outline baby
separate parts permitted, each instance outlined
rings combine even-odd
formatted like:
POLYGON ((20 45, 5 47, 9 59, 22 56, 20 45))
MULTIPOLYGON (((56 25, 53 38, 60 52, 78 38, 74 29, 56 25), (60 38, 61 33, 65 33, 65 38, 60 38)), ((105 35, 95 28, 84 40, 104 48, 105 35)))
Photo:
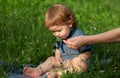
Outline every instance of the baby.
POLYGON ((38 66, 34 68, 28 67, 24 67, 23 71, 24 73, 25 74, 32 77, 39 77, 45 73, 48 72, 47 75, 48 78, 58 78, 64 73, 67 71, 71 72, 72 73, 74 71, 82 72, 86 70, 87 68, 87 59, 90 57, 91 53, 91 46, 88 45, 83 47, 76 50, 70 48, 66 46, 66 45, 63 41, 63 40, 71 38, 77 36, 83 35, 83 32, 77 28, 77 25, 75 17, 73 13, 69 8, 64 5, 60 4, 55 4, 50 7, 46 13, 45 18, 45 24, 46 28, 47 28, 52 32, 54 36, 61 39, 60 41, 56 42, 55 56, 51 56, 46 59, 43 63, 38 66), (49 70, 53 69, 56 68, 62 68, 62 70, 54 71, 54 72, 49 70))

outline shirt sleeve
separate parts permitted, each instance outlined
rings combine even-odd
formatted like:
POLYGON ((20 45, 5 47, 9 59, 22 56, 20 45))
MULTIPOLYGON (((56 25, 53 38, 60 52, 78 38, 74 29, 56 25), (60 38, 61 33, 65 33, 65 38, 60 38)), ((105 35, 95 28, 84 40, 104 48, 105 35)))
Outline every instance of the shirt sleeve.
POLYGON ((91 47, 92 49, 91 45, 87 45, 87 46, 82 47, 78 50, 82 53, 87 51, 91 51, 92 50, 91 47))
POLYGON ((55 44, 55 48, 58 49, 60 48, 60 42, 58 40, 55 44))

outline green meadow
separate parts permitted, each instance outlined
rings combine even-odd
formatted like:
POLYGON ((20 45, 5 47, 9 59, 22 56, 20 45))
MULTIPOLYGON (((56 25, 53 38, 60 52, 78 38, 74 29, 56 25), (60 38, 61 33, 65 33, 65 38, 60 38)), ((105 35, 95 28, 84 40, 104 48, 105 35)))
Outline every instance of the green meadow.
MULTIPOLYGON (((52 4, 64 4, 73 10, 74 13, 78 22, 78 28, 79 28, 84 31, 86 35, 91 35, 101 33, 112 29, 119 28, 120 26, 120 0, 0 0, 0 60, 3 60, 7 65, 6 67, 9 71, 9 64, 13 64, 14 66, 18 68, 23 64, 32 64, 37 65, 41 62, 42 62, 49 56, 54 55, 53 48, 54 45, 56 41, 56 39, 49 30, 46 29, 44 25, 44 17, 47 10, 52 4)), ((93 53, 90 59, 89 60, 89 66, 87 71, 83 73, 79 73, 75 72, 71 74, 69 72, 63 75, 62 78, 119 78, 120 76, 120 44, 118 43, 112 43, 110 44, 98 44, 92 45, 93 53)), ((3 69, 0 65, 0 78, 7 78, 6 74, 5 76, 3 70, 3 69)))

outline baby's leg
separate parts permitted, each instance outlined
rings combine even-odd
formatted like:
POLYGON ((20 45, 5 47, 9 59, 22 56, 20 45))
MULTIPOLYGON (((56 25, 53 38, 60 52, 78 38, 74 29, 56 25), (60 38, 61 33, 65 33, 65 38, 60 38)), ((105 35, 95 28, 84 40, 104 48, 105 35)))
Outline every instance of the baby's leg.
POLYGON ((91 52, 89 51, 82 53, 78 56, 73 59, 72 60, 73 65, 76 70, 82 72, 86 71, 88 66, 87 63, 87 61, 91 55, 91 52), (78 60, 78 64, 77 62, 78 60))
MULTIPOLYGON (((87 66, 86 62, 82 61, 78 63, 74 64, 72 63, 76 63, 72 61, 74 60, 66 60, 64 65, 64 69, 56 71, 51 71, 47 73, 47 78, 60 78, 61 76, 61 74, 62 76, 64 72, 65 74, 68 70, 70 73, 73 73, 73 71, 77 71, 82 72, 86 70, 87 66)), ((77 61, 76 60, 76 62, 77 62, 77 61)))
POLYGON ((43 73, 40 71, 39 70, 36 66, 36 68, 28 67, 24 67, 23 72, 24 74, 32 77, 38 77, 43 73))
POLYGON ((72 59, 68 60, 65 61, 64 67, 68 69, 69 72, 70 70, 71 74, 73 70, 77 71, 82 72, 87 70, 87 59, 90 57, 91 53, 90 52, 87 52, 83 53, 72 59))
POLYGON ((58 68, 58 70, 56 71, 50 71, 46 73, 47 77, 48 78, 61 78, 61 75, 66 72, 64 71, 66 70, 58 68))
POLYGON ((80 59, 78 63, 75 62, 77 61, 72 60, 73 70, 81 72, 83 72, 87 70, 87 62, 84 60, 80 59))
POLYGON ((62 69, 57 71, 50 71, 45 74, 47 74, 47 78, 61 78, 62 75, 68 71, 70 71, 72 73, 67 67, 66 69, 62 69))
POLYGON ((47 74, 47 78, 59 78, 61 77, 58 77, 58 73, 56 72, 48 72, 47 74))
POLYGON ((87 59, 90 57, 91 53, 86 53, 88 52, 81 54, 78 56, 72 59, 64 61, 64 66, 63 64, 64 68, 65 69, 58 71, 55 72, 53 71, 48 72, 47 77, 48 78, 60 78, 61 76, 61 74, 62 76, 64 72, 65 74, 68 70, 71 74, 73 71, 82 72, 83 72, 87 70, 87 59))
POLYGON ((25 67, 23 71, 23 73, 29 76, 36 77, 38 77, 44 73, 48 71, 54 67, 55 67, 59 66, 57 67, 61 66, 61 63, 58 61, 56 61, 55 57, 49 57, 47 60, 35 68, 25 67))

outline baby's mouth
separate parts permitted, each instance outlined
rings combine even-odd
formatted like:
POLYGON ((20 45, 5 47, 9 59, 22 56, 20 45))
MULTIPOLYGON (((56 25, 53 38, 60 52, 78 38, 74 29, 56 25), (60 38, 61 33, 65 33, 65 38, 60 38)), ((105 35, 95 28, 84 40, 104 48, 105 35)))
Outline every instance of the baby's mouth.
POLYGON ((56 41, 57 40, 58 41, 62 40, 66 40, 66 38, 61 37, 57 37, 56 41))
POLYGON ((61 41, 63 39, 58 37, 57 36, 56 41, 61 41))

